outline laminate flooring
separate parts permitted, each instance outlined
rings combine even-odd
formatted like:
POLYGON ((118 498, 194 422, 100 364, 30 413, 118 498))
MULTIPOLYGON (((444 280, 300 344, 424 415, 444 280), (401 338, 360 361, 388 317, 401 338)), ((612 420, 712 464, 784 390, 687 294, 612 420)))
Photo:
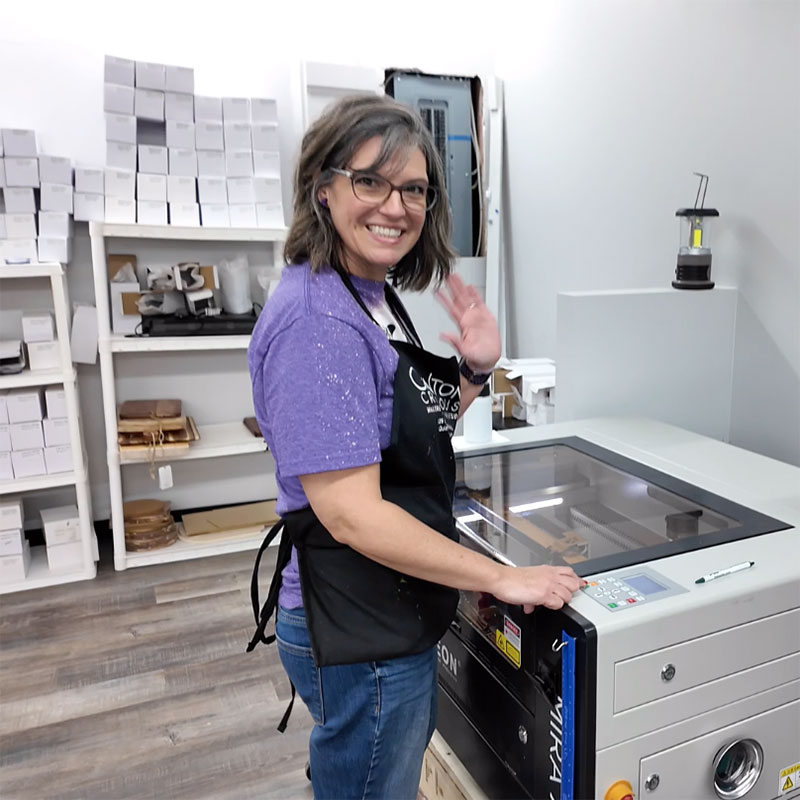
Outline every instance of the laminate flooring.
MULTIPOLYGON (((275 731, 291 694, 274 645, 244 652, 254 626, 248 588, 255 553, 248 552, 114 572, 110 553, 101 551, 101 565, 96 580, 0 596, 0 796, 5 800, 121 800, 125 798, 181 798, 225 800, 313 797, 304 772, 311 718, 298 699, 285 734, 275 731)), ((262 584, 269 580, 277 548, 271 548, 264 556, 262 584)))

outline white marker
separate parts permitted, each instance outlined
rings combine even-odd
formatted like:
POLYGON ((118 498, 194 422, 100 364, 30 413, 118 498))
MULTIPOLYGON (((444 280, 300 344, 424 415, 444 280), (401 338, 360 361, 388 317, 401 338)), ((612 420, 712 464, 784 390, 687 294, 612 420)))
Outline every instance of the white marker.
POLYGON ((755 561, 746 561, 708 574, 699 578, 694 582, 697 584, 705 583, 721 577, 736 573, 750 568, 755 565, 755 561))

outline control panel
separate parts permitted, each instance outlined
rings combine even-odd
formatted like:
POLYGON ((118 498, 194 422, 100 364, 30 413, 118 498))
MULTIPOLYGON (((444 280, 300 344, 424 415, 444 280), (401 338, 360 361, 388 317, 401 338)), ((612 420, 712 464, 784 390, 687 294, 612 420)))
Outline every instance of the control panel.
POLYGON ((630 568, 616 572, 587 578, 587 585, 582 588, 583 592, 591 597, 611 612, 616 612, 689 591, 648 567, 639 567, 634 569, 630 568))

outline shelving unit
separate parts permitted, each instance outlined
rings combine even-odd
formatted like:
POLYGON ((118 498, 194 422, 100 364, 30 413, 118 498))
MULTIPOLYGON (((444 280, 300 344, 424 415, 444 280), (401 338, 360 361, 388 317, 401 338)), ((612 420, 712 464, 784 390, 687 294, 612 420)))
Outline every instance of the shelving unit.
POLYGON ((114 358, 120 354, 146 354, 223 351, 246 351, 251 337, 242 335, 157 337, 120 336, 112 333, 106 251, 106 240, 164 240, 193 242, 271 243, 274 249, 275 263, 279 263, 281 246, 286 236, 286 229, 222 229, 93 223, 89 226, 98 323, 98 340, 107 446, 107 456, 115 566, 117 570, 157 563, 163 563, 258 548, 264 536, 236 537, 224 542, 188 542, 180 539, 168 547, 146 552, 126 552, 124 532, 122 467, 151 462, 179 462, 235 456, 266 451, 264 440, 252 436, 240 420, 211 424, 198 424, 200 439, 184 451, 172 452, 157 449, 151 452, 121 454, 117 444, 117 377, 114 358))
POLYGON ((53 572, 49 570, 44 546, 31 548, 31 563, 28 574, 23 580, 0 583, 0 594, 95 578, 96 572, 97 542, 92 520, 91 503, 77 392, 77 375, 71 359, 69 308, 66 276, 62 265, 57 262, 14 266, 0 266, 0 280, 49 279, 61 365, 60 369, 39 371, 25 370, 18 374, 0 376, 0 390, 61 384, 64 388, 74 466, 73 471, 0 482, 0 497, 47 490, 68 486, 74 486, 79 517, 83 556, 81 568, 65 572, 53 572))

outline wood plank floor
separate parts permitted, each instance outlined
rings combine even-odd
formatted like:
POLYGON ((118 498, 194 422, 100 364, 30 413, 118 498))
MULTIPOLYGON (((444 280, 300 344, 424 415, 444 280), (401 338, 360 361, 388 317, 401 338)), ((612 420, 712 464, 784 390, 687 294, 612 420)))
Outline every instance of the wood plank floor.
MULTIPOLYGON (((97 579, 0 597, 0 797, 7 800, 160 798, 224 799, 312 798, 312 791, 304 773, 311 720, 301 701, 297 703, 285 734, 275 731, 291 692, 274 646, 244 652, 253 628, 248 585, 255 553, 249 552, 114 572, 110 555, 104 551, 97 579)), ((262 566, 264 581, 271 572, 276 548, 270 548, 262 566)))

